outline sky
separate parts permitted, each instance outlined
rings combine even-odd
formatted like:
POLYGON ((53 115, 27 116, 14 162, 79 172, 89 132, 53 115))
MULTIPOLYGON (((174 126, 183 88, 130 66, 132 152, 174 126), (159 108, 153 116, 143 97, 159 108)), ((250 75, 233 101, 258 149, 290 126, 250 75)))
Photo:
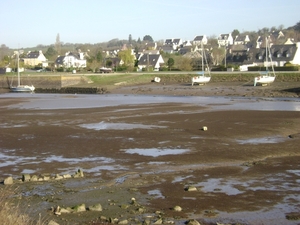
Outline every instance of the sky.
POLYGON ((149 35, 156 41, 180 37, 183 41, 192 40, 199 35, 216 36, 220 34, 229 33, 236 29, 241 32, 248 31, 257 31, 263 28, 278 27, 282 24, 285 29, 300 22, 300 16, 299 12, 300 4, 299 0, 217 0, 116 0, 112 1, 104 0, 0 0, 1 11, 0 16, 0 45, 4 44, 10 48, 28 48, 37 46, 54 44, 58 33, 62 43, 88 43, 92 44, 109 41, 113 39, 128 40, 130 34, 134 40, 143 39, 144 35, 149 35))

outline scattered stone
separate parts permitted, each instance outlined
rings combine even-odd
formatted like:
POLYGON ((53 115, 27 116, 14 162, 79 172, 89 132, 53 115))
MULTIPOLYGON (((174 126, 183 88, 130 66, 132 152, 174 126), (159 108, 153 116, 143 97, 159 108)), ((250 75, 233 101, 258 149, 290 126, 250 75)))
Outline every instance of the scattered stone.
POLYGON ((11 176, 4 179, 4 185, 9 185, 13 184, 13 178, 11 176))
POLYGON ((197 188, 193 186, 190 186, 185 189, 185 190, 190 192, 195 191, 197 191, 197 188))
POLYGON ((38 181, 38 176, 37 175, 33 175, 30 180, 31 181, 38 181))
POLYGON ((87 209, 90 211, 102 211, 103 210, 101 204, 97 204, 92 206, 91 206, 87 209))
POLYGON ((61 215, 61 209, 58 205, 54 210, 54 214, 57 215, 61 215))
POLYGON ((63 178, 67 179, 72 177, 71 176, 70 174, 66 174, 62 176, 64 177, 63 178))
POLYGON ((75 212, 82 212, 86 211, 86 207, 85 204, 81 204, 79 205, 75 206, 71 209, 75 212))
POLYGON ((30 177, 31 178, 29 174, 23 174, 22 177, 22 181, 25 182, 30 181, 30 177))
POLYGON ((163 222, 164 221, 160 218, 153 223, 155 224, 162 224, 163 222))
POLYGON ((43 180, 46 181, 50 180, 50 176, 43 176, 43 180))
POLYGON ((185 224, 190 225, 201 225, 197 220, 193 219, 190 220, 185 224))
POLYGON ((50 220, 48 224, 49 225, 59 225, 59 224, 52 220, 50 220))
POLYGON ((126 204, 122 204, 120 207, 122 208, 120 209, 128 209, 129 207, 130 206, 126 204))
POLYGON ((128 220, 126 219, 124 220, 122 220, 118 222, 118 224, 123 225, 124 225, 128 224, 128 220))
POLYGON ((74 178, 77 178, 84 177, 84 175, 82 169, 78 169, 78 171, 74 174, 74 178))
POLYGON ((71 213, 73 210, 69 207, 65 208, 61 208, 60 212, 63 213, 71 213))
POLYGON ((63 179, 63 176, 62 176, 58 174, 55 175, 55 180, 59 180, 63 179))
POLYGON ((179 206, 176 206, 172 209, 177 212, 181 212, 182 210, 183 209, 179 206))

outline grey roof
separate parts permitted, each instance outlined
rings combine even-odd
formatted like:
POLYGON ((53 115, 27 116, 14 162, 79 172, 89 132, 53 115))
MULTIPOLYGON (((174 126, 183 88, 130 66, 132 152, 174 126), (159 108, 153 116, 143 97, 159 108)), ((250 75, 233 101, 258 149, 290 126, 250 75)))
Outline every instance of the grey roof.
POLYGON ((63 64, 63 63, 65 56, 58 56, 56 60, 55 61, 56 64, 63 64))
POLYGON ((204 37, 203 35, 201 36, 196 36, 193 41, 202 41, 204 37))
POLYGON ((153 66, 153 68, 156 64, 160 56, 159 54, 144 54, 144 56, 143 54, 139 60, 138 65, 153 66))
POLYGON ((38 58, 40 54, 39 52, 35 51, 34 52, 30 52, 27 54, 27 58, 38 58))

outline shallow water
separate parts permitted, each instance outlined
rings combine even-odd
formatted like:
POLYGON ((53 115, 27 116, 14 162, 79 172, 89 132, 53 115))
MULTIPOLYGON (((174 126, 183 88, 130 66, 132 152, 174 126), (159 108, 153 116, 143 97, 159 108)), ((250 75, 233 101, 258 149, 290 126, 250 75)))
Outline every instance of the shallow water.
POLYGON ((167 96, 123 95, 78 95, 56 94, 37 94, 15 93, 0 94, 0 98, 19 98, 27 101, 21 103, 9 106, 10 108, 31 109, 61 109, 84 108, 91 108, 112 106, 125 105, 138 105, 156 103, 189 103, 209 107, 210 109, 221 110, 269 110, 292 111, 300 111, 300 100, 293 98, 252 98, 230 97, 212 97, 190 96, 167 96))

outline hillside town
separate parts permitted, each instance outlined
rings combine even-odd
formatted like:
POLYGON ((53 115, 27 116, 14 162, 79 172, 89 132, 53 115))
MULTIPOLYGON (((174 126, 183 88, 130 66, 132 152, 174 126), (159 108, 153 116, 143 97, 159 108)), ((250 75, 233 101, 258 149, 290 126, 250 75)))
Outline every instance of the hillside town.
MULTIPOLYGON (((248 34, 233 32, 218 35, 215 39, 210 38, 205 35, 196 35, 193 40, 184 40, 181 38, 170 38, 157 42, 153 41, 152 37, 148 35, 141 41, 133 43, 130 36, 129 41, 122 43, 122 46, 113 46, 106 49, 102 47, 95 52, 83 46, 79 47, 72 51, 62 51, 62 43, 59 38, 59 33, 55 44, 49 47, 46 52, 39 50, 17 52, 20 56, 21 67, 38 71, 61 71, 86 70, 94 72, 133 71, 150 71, 177 70, 186 71, 202 69, 199 62, 204 52, 207 58, 206 63, 211 68, 223 67, 223 71, 230 67, 232 70, 243 71, 248 71, 250 67, 261 67, 266 66, 266 55, 265 51, 266 41, 270 43, 272 62, 267 62, 275 67, 283 67, 287 65, 291 65, 296 66, 300 65, 300 54, 299 49, 300 43, 297 39, 286 36, 284 31, 279 30, 269 31, 266 35, 258 35, 255 40, 248 34), (181 57, 182 66, 175 65, 168 60, 170 59, 181 57)), ((14 71, 16 50, 12 56, 4 56, 8 60, 2 60, 2 72, 9 72, 14 71)))

